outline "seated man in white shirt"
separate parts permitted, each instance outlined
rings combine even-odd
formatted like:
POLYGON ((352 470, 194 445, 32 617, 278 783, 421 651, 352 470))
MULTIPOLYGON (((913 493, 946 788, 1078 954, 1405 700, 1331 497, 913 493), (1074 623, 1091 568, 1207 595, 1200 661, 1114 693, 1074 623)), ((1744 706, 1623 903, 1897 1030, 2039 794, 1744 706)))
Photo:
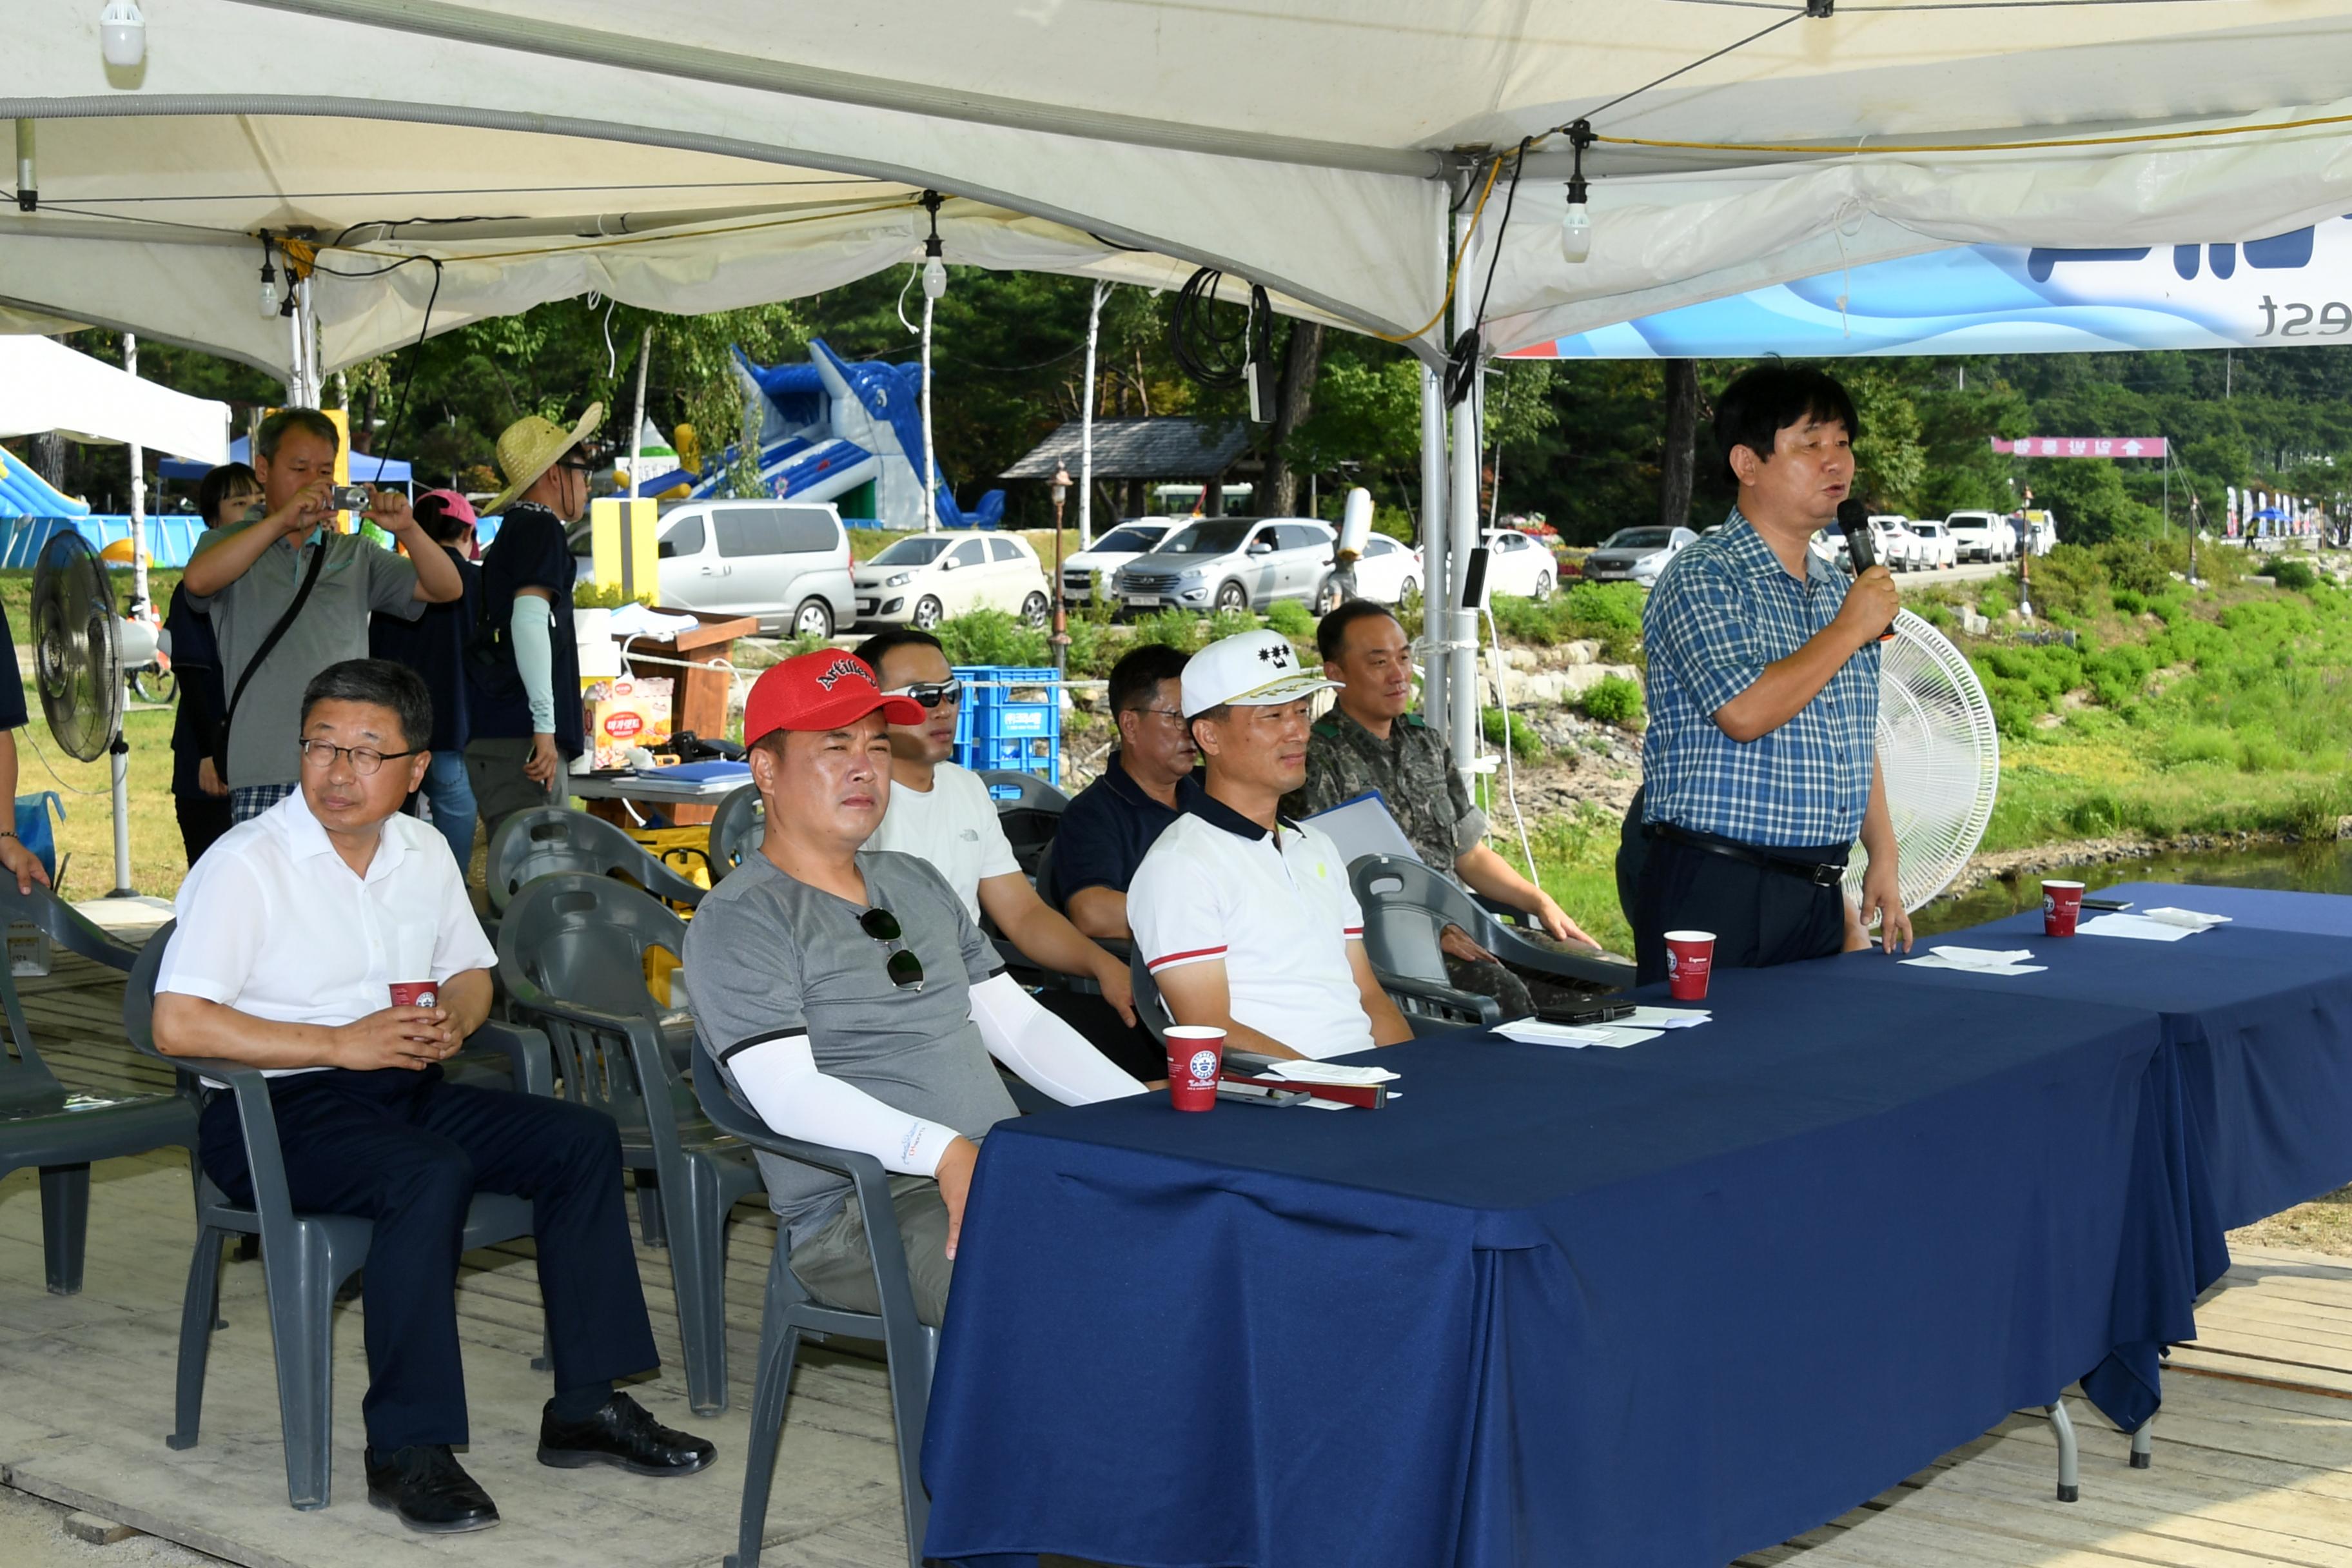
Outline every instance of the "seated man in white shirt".
MULTIPOLYGON (((421 1531, 487 1529, 499 1510, 450 1453, 469 1440, 454 1293, 463 1226, 476 1190, 530 1197, 556 1389, 542 1415, 538 1458, 557 1468, 608 1462, 646 1476, 688 1475, 711 1463, 713 1445, 664 1426, 612 1383, 658 1365, 624 1211, 617 1128, 604 1112, 549 1098, 451 1084, 440 1068, 488 1013, 495 958, 469 903, 459 869, 435 829, 399 812, 427 770, 432 704, 422 678, 398 663, 356 659, 330 666, 307 685, 299 718, 299 791, 218 840, 184 882, 153 1005, 154 1043, 167 1055, 236 1061, 267 1073, 289 1197, 296 1211, 362 1215, 374 1224, 362 1294, 370 1383, 363 1403, 369 1499, 421 1531), (433 987, 413 1005, 393 1004, 394 986, 423 982, 433 987)), ((200 1157, 208 1174, 233 1200, 252 1202, 251 1176, 234 1097, 215 1093, 201 1117, 200 1157)))
POLYGON ((1286 638, 1262 630, 1223 639, 1192 657, 1181 678, 1181 708, 1205 763, 1205 784, 1148 851, 1128 891, 1128 913, 1139 949, 1178 1024, 1223 1028, 1228 1047, 1277 1057, 1329 1058, 1409 1039, 1412 1030, 1375 977, 1361 941, 1363 918, 1338 849, 1320 830, 1279 818, 1279 801, 1304 783, 1310 721, 1307 698, 1339 683, 1302 670, 1286 638))
MULTIPOLYGON (((682 973, 702 1040, 731 1089, 780 1134, 873 1154, 887 1171, 919 1317, 940 1324, 979 1142, 993 1124, 1016 1114, 991 1056, 1062 1104, 1087 1103, 1145 1091, 1017 986, 940 870, 921 858, 867 847, 892 791, 890 725, 921 716, 919 703, 880 692, 866 665, 848 654, 818 649, 763 672, 747 699, 745 737, 753 779, 767 810, 761 844, 700 903, 686 937, 682 973)), ((880 1306, 866 1235, 845 1179, 762 1152, 760 1162, 796 1277, 820 1301, 871 1313, 880 1306)))

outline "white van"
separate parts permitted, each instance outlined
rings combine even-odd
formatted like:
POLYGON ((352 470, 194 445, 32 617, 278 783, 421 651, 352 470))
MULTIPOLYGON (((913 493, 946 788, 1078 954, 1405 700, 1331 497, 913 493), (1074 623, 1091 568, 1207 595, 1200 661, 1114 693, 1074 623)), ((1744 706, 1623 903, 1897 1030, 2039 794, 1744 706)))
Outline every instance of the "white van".
POLYGON ((763 632, 827 637, 854 616, 850 547, 842 521, 833 504, 751 499, 678 501, 663 505, 656 534, 661 605, 700 611, 756 616, 763 632))

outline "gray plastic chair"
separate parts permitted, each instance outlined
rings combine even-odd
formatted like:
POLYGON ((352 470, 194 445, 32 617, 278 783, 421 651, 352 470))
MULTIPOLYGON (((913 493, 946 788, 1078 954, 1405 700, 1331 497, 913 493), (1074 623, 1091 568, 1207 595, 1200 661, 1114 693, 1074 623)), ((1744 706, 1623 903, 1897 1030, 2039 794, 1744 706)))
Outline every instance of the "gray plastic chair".
POLYGON ((1067 805, 1071 797, 1044 778, 1030 773, 1008 770, 981 770, 977 775, 987 786, 1000 812, 1021 809, 1037 810, 1058 816, 1067 805))
MULTIPOLYGON (((185 1087, 198 1075, 226 1085, 237 1106, 256 1201, 249 1206, 232 1202, 198 1167, 196 1180, 198 1235, 184 1299, 171 1449, 186 1450, 197 1443, 210 1339, 218 1319, 221 1247, 231 1236, 258 1236, 273 1342, 289 1502, 299 1510, 324 1509, 331 1493, 332 1312, 338 1288, 366 1263, 373 1222, 356 1216, 298 1213, 290 1201, 267 1079, 257 1069, 218 1059, 165 1057, 154 1046, 152 1029, 153 988, 175 921, 152 937, 126 985, 122 1021, 134 1047, 174 1068, 185 1087)), ((530 1201, 515 1195, 477 1193, 469 1208, 461 1247, 471 1250, 532 1235, 530 1201)), ((545 1044, 527 1032, 489 1022, 476 1032, 468 1045, 506 1052, 518 1084, 533 1077, 532 1057, 545 1061, 545 1044)))
POLYGON ((659 898, 693 907, 706 891, 658 859, 620 827, 583 812, 551 805, 519 813, 503 824, 488 849, 486 891, 493 914, 501 914, 523 888, 539 878, 570 872, 625 877, 659 898))
MULTIPOLYGON (((186 1150, 194 1167, 199 1105, 185 1089, 170 1094, 111 1098, 68 1091, 46 1065, 35 1046, 5 952, 0 952, 0 1012, 4 1010, 9 1040, 0 1047, 0 1177, 26 1167, 38 1168, 47 1288, 54 1295, 79 1293, 83 1280, 92 1162, 176 1146, 186 1150)), ((119 942, 43 887, 21 896, 11 880, 0 876, 0 930, 24 923, 46 933, 55 946, 128 973, 139 961, 138 950, 119 942)))
POLYGON ((758 848, 762 842, 765 807, 756 785, 747 784, 723 797, 709 826, 709 855, 714 882, 740 865, 744 856, 758 848))
POLYGON ((918 1319, 886 1171, 871 1155, 808 1143, 776 1133, 730 1096, 703 1042, 697 1039, 694 1080, 705 1112, 715 1125, 750 1146, 850 1180, 869 1243, 882 1312, 867 1314, 824 1307, 814 1301, 789 1268, 789 1238, 780 1232, 765 1289, 737 1551, 726 1556, 727 1568, 759 1568, 766 1512, 799 1344, 804 1338, 821 1342, 832 1335, 880 1342, 887 1352, 910 1568, 921 1568, 929 1502, 919 1471, 938 1334, 918 1319))
POLYGON ((722 1411, 729 1402, 724 1303, 727 1220, 736 1202, 761 1188, 751 1152, 704 1117, 648 1012, 642 971, 646 949, 682 950, 684 923, 649 896, 604 876, 569 873, 533 881, 510 905, 499 934, 499 974, 514 1016, 543 1030, 553 1047, 565 1098, 605 1110, 619 1124, 625 1165, 636 1173, 641 1221, 648 1242, 669 1247, 691 1404, 699 1415, 722 1411))
POLYGON ((1349 864, 1349 881, 1364 914, 1367 954, 1382 986, 1393 997, 1419 1034, 1423 1017, 1444 1028, 1501 1022, 1500 1008, 1496 1000, 1460 990, 1452 985, 1438 937, 1446 925, 1457 925, 1510 966, 1590 987, 1618 991, 1633 985, 1633 965, 1616 959, 1565 953, 1539 944, 1494 917, 1460 887, 1418 860, 1398 856, 1365 856, 1349 864))
POLYGON ((1000 822, 1021 869, 1034 881, 1039 878, 1041 861, 1056 835, 1070 797, 1043 779, 1016 772, 992 770, 979 773, 995 803, 1000 822))

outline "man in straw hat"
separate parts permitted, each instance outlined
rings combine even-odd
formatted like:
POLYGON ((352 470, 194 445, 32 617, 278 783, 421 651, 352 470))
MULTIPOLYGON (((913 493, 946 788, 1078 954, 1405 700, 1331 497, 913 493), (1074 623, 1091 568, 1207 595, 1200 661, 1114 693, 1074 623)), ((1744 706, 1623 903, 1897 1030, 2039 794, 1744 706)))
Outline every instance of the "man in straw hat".
POLYGON ((559 801, 562 768, 583 749, 583 724, 572 610, 573 560, 565 531, 587 508, 590 478, 597 467, 578 450, 604 416, 598 402, 568 428, 536 414, 513 422, 499 437, 496 458, 509 486, 482 512, 503 514, 498 534, 481 559, 482 629, 468 664, 469 737, 464 750, 473 793, 487 832, 493 838, 504 819, 520 811, 559 801))
POLYGON ((1147 852, 1129 887, 1126 909, 1137 947, 1178 1024, 1223 1028, 1229 1047, 1280 1057, 1330 1058, 1408 1039, 1410 1027, 1377 980, 1362 943, 1363 915, 1349 886, 1346 860, 1322 830, 1281 818, 1278 803, 1306 782, 1312 695, 1341 684, 1302 668, 1286 637, 1261 630, 1213 642, 1187 662, 1181 679, 1181 709, 1205 763, 1205 784, 1147 852))

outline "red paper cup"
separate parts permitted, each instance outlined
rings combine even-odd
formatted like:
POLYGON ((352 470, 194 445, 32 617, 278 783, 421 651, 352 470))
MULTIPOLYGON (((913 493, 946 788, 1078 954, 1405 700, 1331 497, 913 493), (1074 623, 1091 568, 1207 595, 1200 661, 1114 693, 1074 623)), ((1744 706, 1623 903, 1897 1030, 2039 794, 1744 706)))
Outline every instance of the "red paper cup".
POLYGON ((1166 1029, 1171 1102, 1179 1111, 1207 1111, 1215 1105, 1225 1037, 1224 1031, 1214 1027, 1178 1026, 1166 1029))
POLYGON ((1671 998, 1679 1001, 1697 1001, 1706 997, 1716 937, 1714 933, 1690 930, 1664 932, 1668 980, 1671 998))
POLYGON ((2045 934, 2053 937, 2067 937, 2075 934, 2085 885, 2080 881, 2045 880, 2041 883, 2045 934))
POLYGON ((437 984, 430 981, 406 983, 393 983, 390 986, 391 1005, 394 1006, 414 1006, 429 1008, 438 1006, 437 984))

